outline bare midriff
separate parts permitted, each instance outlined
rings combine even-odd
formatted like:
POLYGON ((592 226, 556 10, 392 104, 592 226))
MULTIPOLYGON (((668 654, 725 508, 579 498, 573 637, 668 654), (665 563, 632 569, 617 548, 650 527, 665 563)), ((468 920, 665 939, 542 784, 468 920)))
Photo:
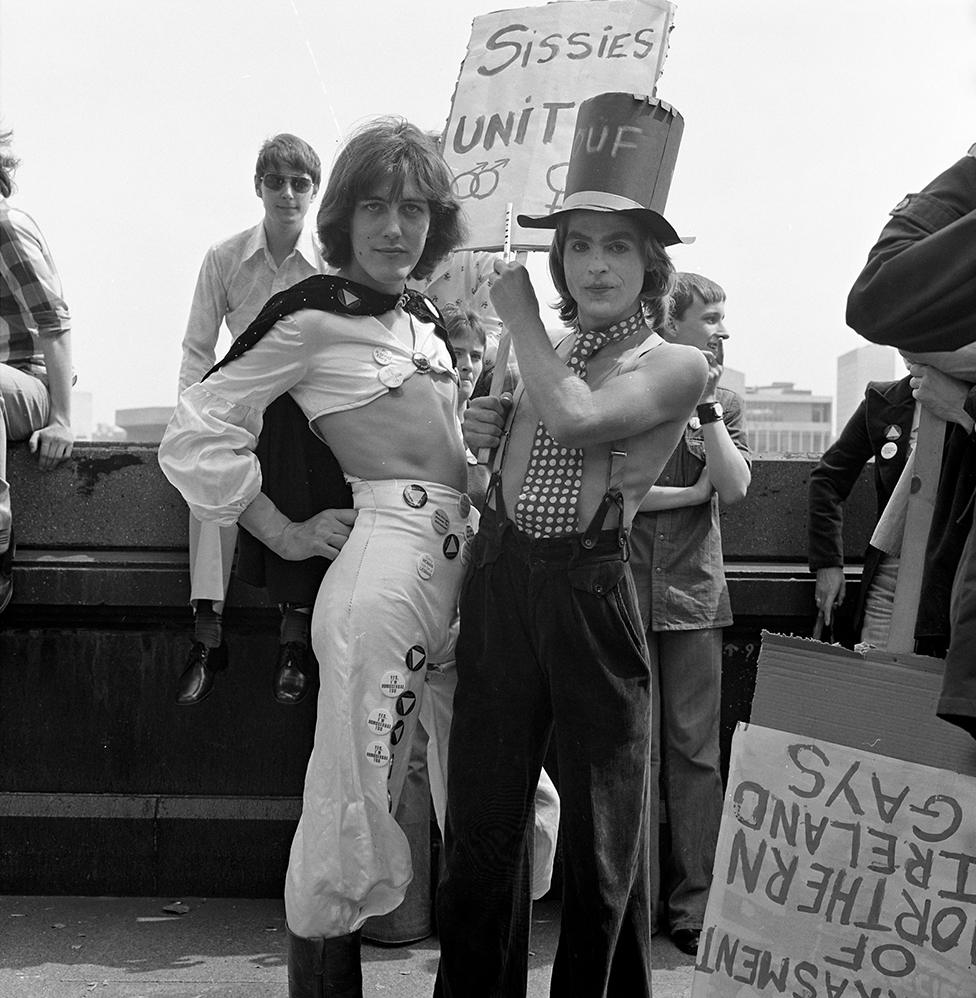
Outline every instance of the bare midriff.
POLYGON ((312 423, 314 429, 332 450, 346 474, 367 480, 408 479, 436 483, 464 491, 467 477, 464 445, 459 432, 456 411, 456 391, 451 375, 430 372, 411 376, 400 386, 361 407, 318 417, 312 423))

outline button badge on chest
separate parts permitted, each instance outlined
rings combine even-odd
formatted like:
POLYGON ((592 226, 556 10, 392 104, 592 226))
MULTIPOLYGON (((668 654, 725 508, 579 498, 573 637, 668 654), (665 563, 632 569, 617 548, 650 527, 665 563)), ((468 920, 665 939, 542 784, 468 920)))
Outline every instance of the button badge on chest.
POLYGON ((386 387, 392 389, 398 388, 403 384, 404 376, 400 371, 391 366, 384 366, 379 371, 377 375, 380 382, 386 387))

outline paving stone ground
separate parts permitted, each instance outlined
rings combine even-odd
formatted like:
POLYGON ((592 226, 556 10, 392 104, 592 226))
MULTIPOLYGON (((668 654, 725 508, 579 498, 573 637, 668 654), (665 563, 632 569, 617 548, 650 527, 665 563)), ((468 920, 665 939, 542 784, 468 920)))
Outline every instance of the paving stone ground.
MULTIPOLYGON (((280 899, 114 898, 0 896, 0 998, 287 998, 284 914, 280 899), (165 910, 179 901, 180 910, 165 910)), ((431 998, 439 951, 436 936, 419 943, 403 947, 363 946, 364 990, 365 997, 431 998)), ((529 998, 546 997, 559 926, 559 903, 546 900, 534 906, 529 998)), ((692 975, 691 959, 680 953, 666 937, 654 937, 654 998, 689 998, 692 975)))

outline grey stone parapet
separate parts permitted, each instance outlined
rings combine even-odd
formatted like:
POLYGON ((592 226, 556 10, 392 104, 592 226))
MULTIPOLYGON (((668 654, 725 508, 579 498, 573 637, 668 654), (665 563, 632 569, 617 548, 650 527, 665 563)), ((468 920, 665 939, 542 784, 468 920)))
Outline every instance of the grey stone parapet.
MULTIPOLYGON (((186 607, 189 590, 186 507, 179 493, 168 483, 158 465, 155 445, 117 443, 78 443, 71 459, 52 471, 42 472, 25 444, 9 448, 8 475, 11 487, 16 543, 13 613, 20 618, 19 607, 60 607, 103 614, 114 607, 149 612, 186 607)), ((234 580, 228 597, 229 606, 264 606, 262 593, 234 580)))
MULTIPOLYGON (((8 461, 17 539, 14 612, 20 607, 67 607, 106 611, 116 607, 148 612, 185 607, 189 585, 187 558, 187 510, 179 494, 166 480, 157 463, 155 445, 115 443, 77 444, 73 458, 54 471, 42 473, 24 444, 10 448, 8 461)), ((748 615, 775 607, 778 612, 797 612, 801 601, 806 605, 812 578, 806 570, 806 515, 809 474, 814 460, 768 460, 754 462, 752 484, 745 501, 722 511, 723 544, 735 613, 748 615)), ((870 535, 873 500, 869 469, 864 471, 844 510, 846 561, 856 567, 870 535)), ((263 594, 234 580, 228 596, 228 607, 264 607, 263 594)))
MULTIPOLYGON (((277 614, 260 591, 233 581, 224 618, 230 664, 207 701, 189 708, 174 704, 174 686, 185 662, 191 639, 186 507, 159 470, 154 445, 78 444, 71 460, 52 472, 41 472, 25 445, 11 447, 8 460, 17 542, 14 601, 0 619, 0 893, 279 896, 315 721, 315 698, 291 708, 274 702, 270 685, 277 649, 277 614)), ((806 490, 813 461, 756 461, 748 498, 723 512, 723 536, 735 625, 726 631, 723 672, 723 751, 737 720, 749 718, 760 628, 809 634, 814 581, 806 567, 806 490)), ((846 506, 845 542, 853 582, 870 527, 874 491, 866 471, 846 506)))

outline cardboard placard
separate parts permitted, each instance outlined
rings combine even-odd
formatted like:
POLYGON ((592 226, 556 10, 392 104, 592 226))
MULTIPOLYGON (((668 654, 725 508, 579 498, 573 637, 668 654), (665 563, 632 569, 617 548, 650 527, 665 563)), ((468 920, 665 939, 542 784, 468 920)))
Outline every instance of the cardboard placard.
MULTIPOLYGON (((652 96, 664 62, 675 5, 665 0, 565 0, 530 8, 494 12, 473 19, 471 38, 457 83, 445 136, 444 155, 455 176, 455 193, 463 205, 471 231, 463 248, 499 251, 505 243, 506 204, 513 203, 518 214, 546 215, 561 204, 578 103, 588 98, 611 90, 652 96)), ((548 249, 552 232, 513 226, 511 247, 515 250, 548 249)))
POLYGON ((711 889, 695 971, 691 998, 742 998, 757 995, 787 995, 794 998, 972 998, 976 995, 976 779, 827 742, 742 723, 736 732, 711 889))
POLYGON ((939 719, 936 714, 944 667, 942 660, 908 653, 899 654, 873 649, 864 656, 839 646, 763 631, 756 685, 749 720, 762 726, 808 736, 923 765, 976 776, 976 742, 960 728, 939 719))

